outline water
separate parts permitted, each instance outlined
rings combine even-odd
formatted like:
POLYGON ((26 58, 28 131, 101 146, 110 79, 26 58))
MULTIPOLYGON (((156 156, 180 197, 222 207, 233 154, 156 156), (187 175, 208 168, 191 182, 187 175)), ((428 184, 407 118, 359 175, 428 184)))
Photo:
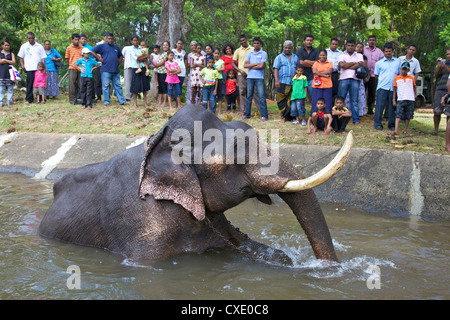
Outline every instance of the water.
POLYGON ((230 250, 213 250, 201 255, 181 255, 163 262, 147 263, 131 261, 101 249, 77 246, 43 238, 36 234, 36 230, 46 210, 52 202, 52 182, 36 180, 18 174, 0 173, 0 299, 205 299, 238 299, 242 300, 253 299, 289 300, 298 299, 449 299, 449 221, 426 221, 419 218, 399 217, 384 213, 371 213, 338 205, 322 205, 340 261, 339 265, 327 266, 315 258, 304 234, 292 213, 282 201, 270 206, 250 200, 226 213, 234 225, 250 235, 253 239, 283 250, 292 258, 295 266, 286 268, 254 263, 230 250), (80 268, 80 289, 69 289, 67 283, 76 285, 67 269, 74 264, 80 268))

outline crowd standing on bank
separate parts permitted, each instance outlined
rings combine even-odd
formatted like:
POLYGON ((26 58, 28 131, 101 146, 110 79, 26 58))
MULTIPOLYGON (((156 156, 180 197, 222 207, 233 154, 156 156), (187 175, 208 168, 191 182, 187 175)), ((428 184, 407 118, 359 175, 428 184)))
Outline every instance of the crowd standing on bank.
MULTIPOLYGON (((130 37, 130 45, 120 49, 115 43, 114 33, 105 32, 102 41, 90 47, 87 35, 74 33, 63 57, 52 45, 50 40, 45 40, 42 45, 36 42, 35 35, 29 32, 17 55, 22 69, 26 74, 26 102, 45 103, 45 99, 57 97, 59 93, 58 70, 65 59, 69 66, 68 88, 70 104, 80 104, 89 110, 93 105, 102 101, 105 106, 111 105, 110 92, 111 85, 120 104, 125 105, 132 101, 137 109, 137 96, 143 94, 146 107, 151 77, 156 77, 159 106, 180 107, 183 84, 186 83, 186 101, 202 105, 213 112, 240 112, 242 121, 250 118, 253 103, 259 111, 261 122, 269 119, 265 89, 265 71, 268 61, 267 53, 263 49, 263 40, 257 36, 250 40, 243 34, 238 39, 240 47, 236 49, 230 42, 219 48, 191 41, 189 55, 184 49, 184 42, 180 39, 172 46, 167 40, 160 45, 149 45, 137 36, 130 37), (121 83, 119 66, 123 63, 124 89, 121 83), (222 109, 225 102, 226 111, 222 109)), ((328 134, 338 131, 344 132, 350 120, 357 127, 366 113, 375 115, 373 125, 376 130, 384 130, 383 119, 387 119, 387 128, 397 135, 399 120, 405 120, 404 134, 414 113, 414 102, 417 96, 415 84, 421 70, 419 60, 414 57, 417 47, 413 45, 408 46, 406 55, 395 58, 392 43, 387 43, 379 49, 375 35, 368 37, 366 46, 351 39, 347 39, 341 52, 338 38, 331 39, 329 48, 321 50, 314 47, 314 35, 308 34, 303 37, 303 45, 294 52, 292 41, 286 40, 283 45, 283 51, 276 57, 272 66, 276 93, 276 100, 281 116, 281 121, 308 127, 307 132, 323 131, 328 134), (310 115, 306 113, 305 100, 311 101, 310 115)), ((445 59, 438 59, 435 74, 437 85, 433 100, 434 123, 437 134, 442 114, 446 115, 448 124, 450 111, 446 101, 448 94, 447 85, 450 73, 450 48, 447 48, 445 59)), ((0 62, 0 107, 7 91, 6 106, 12 103, 14 83, 10 70, 17 63, 8 41, 4 39, 1 43, 0 62)), ((448 140, 445 151, 450 151, 448 140)))

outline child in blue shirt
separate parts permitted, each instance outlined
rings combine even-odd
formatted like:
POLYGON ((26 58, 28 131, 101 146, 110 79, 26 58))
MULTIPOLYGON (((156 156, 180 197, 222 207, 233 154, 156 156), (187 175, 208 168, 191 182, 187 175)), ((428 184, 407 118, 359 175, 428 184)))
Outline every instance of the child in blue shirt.
POLYGON ((80 84, 80 93, 82 101, 82 107, 92 109, 92 93, 94 82, 93 75, 92 71, 98 67, 98 62, 90 56, 91 51, 86 47, 82 49, 83 58, 77 59, 76 65, 81 73, 80 84))

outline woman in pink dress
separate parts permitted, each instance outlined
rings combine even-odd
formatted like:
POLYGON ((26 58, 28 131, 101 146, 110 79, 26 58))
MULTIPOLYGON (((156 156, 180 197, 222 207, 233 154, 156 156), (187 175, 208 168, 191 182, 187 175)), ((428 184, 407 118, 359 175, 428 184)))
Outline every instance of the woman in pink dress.
POLYGON ((203 86, 202 79, 200 74, 201 70, 205 67, 205 57, 202 53, 202 45, 197 43, 196 51, 191 57, 190 67, 191 67, 190 75, 191 97, 191 103, 193 104, 197 103, 195 98, 198 93, 201 97, 201 90, 203 86))

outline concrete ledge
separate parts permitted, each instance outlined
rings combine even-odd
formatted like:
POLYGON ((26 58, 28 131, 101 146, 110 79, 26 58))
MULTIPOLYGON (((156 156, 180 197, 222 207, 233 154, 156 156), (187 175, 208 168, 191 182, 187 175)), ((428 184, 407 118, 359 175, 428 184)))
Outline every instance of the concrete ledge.
MULTIPOLYGON (((327 182, 314 189, 320 201, 354 205, 368 210, 393 212, 402 215, 413 215, 432 218, 449 219, 450 197, 450 156, 401 151, 361 149, 354 148, 350 157, 343 169, 327 182)), ((58 179, 69 170, 89 164, 106 161, 128 148, 143 142, 147 137, 128 137, 121 135, 65 135, 34 133, 14 133, 0 135, 0 172, 18 172, 35 178, 58 179)), ((310 176, 326 166, 340 148, 296 145, 282 145, 279 153, 293 164, 306 176, 310 176)))

